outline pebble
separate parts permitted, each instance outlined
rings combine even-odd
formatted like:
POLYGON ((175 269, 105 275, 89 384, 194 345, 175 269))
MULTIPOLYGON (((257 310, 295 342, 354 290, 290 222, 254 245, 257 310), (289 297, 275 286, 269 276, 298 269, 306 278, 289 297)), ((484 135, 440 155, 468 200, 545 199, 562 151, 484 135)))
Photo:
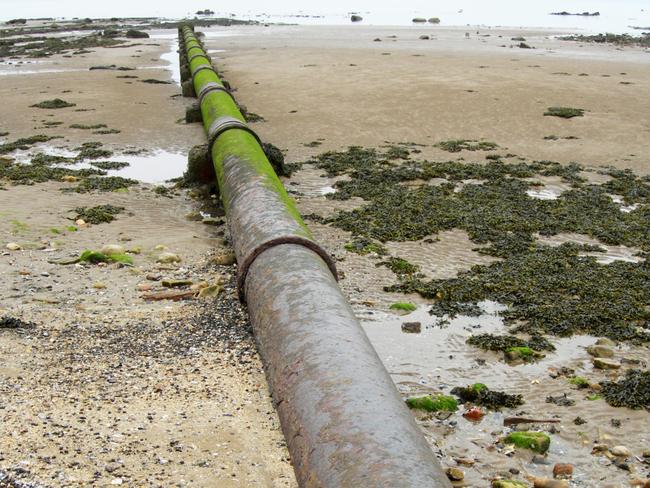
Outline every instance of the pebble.
POLYGON ((631 453, 629 449, 625 446, 621 445, 617 446, 614 446, 609 450, 612 455, 619 457, 630 457, 631 453))
POLYGON ((200 289, 199 294, 199 298, 208 298, 215 297, 219 295, 223 289, 223 287, 219 285, 211 285, 213 286, 208 286, 200 289))
POLYGON ((569 483, 565 480, 557 480, 546 478, 534 478, 534 488, 569 488, 569 483))
POLYGON ((541 465, 549 465, 550 463, 547 459, 547 458, 541 455, 537 454, 535 455, 534 455, 531 462, 534 464, 541 465))
POLYGON ((572 478, 573 472, 573 465, 564 463, 556 463, 553 469, 553 474, 554 478, 559 479, 568 479, 572 478))
POLYGON ((452 467, 446 469, 446 474, 448 478, 452 481, 460 481, 464 479, 464 473, 461 469, 452 467))
POLYGON ((80 228, 83 228, 87 226, 86 222, 82 219, 78 219, 75 221, 75 225, 80 228))
POLYGON ((139 283, 136 287, 138 291, 150 291, 153 287, 151 284, 147 283, 139 283))
POLYGON ((106 285, 104 283, 100 282, 96 282, 91 286, 95 289, 99 289, 98 290, 107 288, 106 287, 106 285))
POLYGON ((101 249, 100 252, 108 256, 112 255, 123 254, 125 253, 125 249, 123 246, 115 244, 106 244, 108 245, 104 245, 101 249))
POLYGON ((156 260, 156 262, 163 264, 166 264, 177 263, 181 261, 181 259, 177 254, 169 252, 164 252, 160 254, 156 260))
POLYGON ((474 465, 475 463, 476 462, 472 459, 466 458, 454 458, 455 462, 460 465, 470 467, 474 465))
POLYGON ((594 367, 598 369, 619 369, 621 366, 619 362, 610 359, 602 358, 594 358, 593 363, 594 367))
POLYGON ((401 325, 401 328, 402 332, 409 333, 417 333, 417 334, 421 333, 421 322, 406 322, 401 325))
POLYGON ((614 355, 614 351, 610 348, 606 346, 598 345, 593 345, 588 347, 587 348, 587 352, 592 356, 599 358, 612 358, 614 355))
POLYGON ((77 177, 73 175, 65 175, 61 177, 61 181, 64 182, 73 183, 78 181, 78 177, 77 177))
POLYGON ((14 242, 10 242, 5 246, 7 250, 16 251, 21 250, 22 248, 19 244, 14 242))

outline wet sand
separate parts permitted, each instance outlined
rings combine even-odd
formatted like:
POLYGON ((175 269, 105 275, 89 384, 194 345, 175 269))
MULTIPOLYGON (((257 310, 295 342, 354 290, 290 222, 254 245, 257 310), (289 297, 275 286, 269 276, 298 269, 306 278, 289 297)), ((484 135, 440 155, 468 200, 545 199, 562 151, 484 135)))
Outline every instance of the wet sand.
MULTIPOLYGON (((215 486, 292 486, 295 482, 251 337, 242 334, 239 314, 215 331, 191 317, 209 317, 204 304, 143 303, 136 288, 149 273, 212 282, 227 278, 236 270, 208 264, 210 254, 227 249, 223 226, 211 227, 184 218, 199 205, 182 192, 170 199, 156 195, 147 185, 124 194, 60 194, 60 182, 0 191, 2 234, 19 243, 46 241, 45 249, 7 252, 0 262, 0 272, 5 278, 1 314, 19 315, 40 325, 19 334, 2 330, 1 388, 7 401, 0 412, 0 469, 52 486, 86 485, 100 473, 95 484, 106 486, 118 478, 125 484, 215 486), (139 274, 111 267, 60 267, 46 261, 113 242, 142 247, 144 255, 134 256, 139 274), (134 214, 118 216, 118 220, 54 238, 48 228, 65 226, 70 208, 100 203, 118 203, 134 214), (183 263, 169 269, 154 262, 158 243, 181 255, 183 263), (164 337, 147 355, 136 351, 158 336, 164 337), (188 340, 183 328, 203 340, 188 340)), ((610 164, 648 174, 650 90, 650 54, 639 49, 557 42, 548 31, 471 31, 449 28, 408 28, 259 26, 209 29, 206 43, 217 66, 235 88, 237 100, 267 120, 252 125, 263 139, 285 149, 288 161, 297 162, 322 152, 357 145, 376 147, 389 141, 422 143, 422 158, 483 160, 484 153, 449 154, 431 145, 444 139, 482 139, 499 144, 498 153, 592 165, 610 164), (567 120, 542 116, 548 106, 563 105, 587 109, 585 117, 567 120), (533 49, 510 48, 514 36, 524 36, 533 49), (579 139, 543 140, 550 135, 579 139)), ((546 404, 545 397, 567 391, 565 380, 549 378, 549 368, 570 367, 594 375, 584 347, 596 340, 587 336, 555 341, 559 352, 541 363, 511 367, 497 360, 494 354, 469 350, 464 341, 470 333, 505 330, 493 303, 478 320, 461 317, 443 329, 427 312, 425 299, 382 291, 396 279, 371 256, 358 256, 343 249, 350 235, 334 227, 308 222, 315 235, 340 261, 341 285, 403 395, 433 391, 490 377, 490 387, 526 395, 525 415, 556 416, 562 420, 546 465, 533 464, 529 454, 504 453, 495 447, 504 414, 493 414, 476 426, 456 414, 448 419, 422 418, 419 423, 444 466, 456 466, 458 457, 470 459, 474 465, 464 468, 467 486, 486 486, 496 474, 513 469, 525 475, 548 476, 554 462, 568 461, 577 465, 573 486, 622 486, 647 474, 636 462, 633 474, 617 468, 605 457, 589 454, 594 441, 626 445, 637 455, 647 444, 647 413, 613 408, 575 394, 577 405, 569 408, 546 404), (389 303, 406 300, 422 305, 412 316, 400 317, 387 311, 389 303), (425 331, 420 336, 401 333, 401 322, 421 319, 425 331), (577 414, 589 420, 583 427, 572 424, 577 414), (622 419, 622 428, 611 427, 610 418, 622 419)), ((70 148, 90 140, 101 141, 117 155, 131 147, 180 153, 205 140, 200 125, 182 124, 185 103, 176 84, 148 85, 138 79, 171 79, 160 56, 172 49, 171 38, 144 40, 129 48, 97 49, 84 57, 47 59, 60 72, 0 77, 0 93, 5 101, 0 131, 10 131, 9 140, 39 133, 65 136, 46 145, 70 148), (28 106, 56 96, 78 104, 75 108, 48 111, 28 106), (68 128, 71 123, 104 124, 123 132, 104 136, 68 128), (138 66, 136 71, 86 70, 92 65, 138 66), (43 120, 65 121, 60 127, 41 129, 43 120)), ((428 277, 447 277, 492 259, 477 253, 464 232, 451 231, 435 242, 388 243, 389 250, 420 265, 428 277)), ((364 201, 335 202, 324 198, 334 182, 307 165, 286 182, 302 212, 328 215, 364 201)), ((647 357, 647 348, 624 346, 616 353, 632 359, 647 357)), ((237 310, 236 298, 227 290, 220 307, 237 310)), ((151 158, 151 169, 170 162, 151 158)))
MULTIPOLYGON (((207 39, 208 48, 225 49, 215 62, 237 90, 238 101, 267 120, 253 126, 265 139, 286 150, 289 162, 304 161, 327 150, 341 150, 352 145, 379 147, 387 143, 408 142, 422 144, 415 159, 483 161, 488 152, 448 153, 432 145, 446 139, 472 139, 496 142, 498 155, 513 154, 521 158, 580 163, 591 168, 605 164, 649 174, 650 126, 644 114, 650 107, 650 56, 642 49, 586 45, 557 41, 551 31, 482 30, 465 38, 465 29, 351 27, 278 27, 243 29, 231 38, 207 39), (548 107, 558 105, 585 108, 585 117, 567 120, 542 115, 548 107), (515 36, 524 36, 533 49, 516 48, 515 36), (578 139, 544 140, 548 135, 578 139), (426 33, 433 40, 419 40, 426 33)), ((595 343, 596 337, 550 338, 557 350, 538 363, 510 366, 493 353, 472 348, 465 343, 472 334, 508 332, 499 313, 501 304, 485 303, 481 317, 459 317, 448 322, 429 314, 426 300, 418 296, 384 292, 383 287, 397 282, 395 276, 372 255, 361 256, 344 250, 352 234, 311 220, 307 223, 318 239, 336 256, 342 285, 371 340, 403 395, 448 392, 453 387, 482 381, 495 389, 524 395, 525 406, 488 414, 480 424, 468 421, 458 412, 448 417, 416 416, 444 467, 460 467, 465 473, 464 486, 489 486, 493 477, 504 476, 526 481, 536 477, 551 477, 554 463, 569 462, 576 466, 571 486, 628 486, 631 480, 648 477, 643 463, 631 462, 631 473, 615 466, 611 457, 591 454, 592 444, 625 445, 638 455, 646 448, 648 412, 610 407, 603 401, 590 401, 555 372, 568 367, 598 383, 618 375, 594 369, 586 347, 595 343), (557 420, 561 423, 527 426, 553 432, 551 450, 542 465, 530 454, 501 448, 497 439, 509 431, 503 425, 504 417, 515 415, 557 420), (405 301, 417 304, 419 309, 403 317, 388 310, 391 303, 405 301), (546 398, 567 393, 576 405, 565 407, 547 403, 546 398), (403 334, 403 322, 421 321, 422 334, 403 334), (584 425, 573 423, 578 416, 588 421, 584 425)), ((419 266, 426 278, 451 278, 477 264, 487 264, 496 259, 479 254, 465 232, 455 230, 413 242, 386 242, 389 252, 419 266)), ((314 166, 306 165, 285 182, 303 214, 327 216, 365 204, 361 199, 338 201, 325 198, 338 178, 327 177, 314 166)), ((533 197, 554 198, 567 188, 555 178, 535 179, 544 183, 533 197)), ((615 354, 632 362, 647 358, 648 347, 620 345, 615 354)), ((630 259, 635 250, 611 248, 603 259, 630 259)), ((551 242, 586 242, 583 236, 558 236, 551 242)), ((584 175, 594 181, 601 177, 594 168, 584 175)))
MULTIPOLYGON (((236 267, 211 264, 210 257, 230 252, 223 223, 208 225, 185 217, 199 210, 214 214, 214 206, 186 191, 170 190, 160 195, 153 184, 141 184, 124 192, 62 193, 76 183, 47 182, 25 187, 3 182, 0 197, 0 233, 3 237, 0 259, 0 317, 12 316, 33 324, 23 329, 0 329, 0 486, 23 486, 296 486, 292 468, 247 320, 231 283, 236 267), (174 289, 162 287, 163 279, 181 279, 225 287, 219 297, 184 301, 144 301, 142 295, 174 289), (51 260, 73 258, 86 249, 98 250, 109 243, 133 250, 134 266, 102 265, 56 265, 51 260), (76 226, 74 208, 108 204, 126 208, 112 223, 76 226), (181 263, 160 264, 156 261, 162 252, 177 253, 181 263), (23 249, 9 252, 4 245, 15 242, 23 249)), ((131 167, 109 173, 157 183, 182 174, 188 148, 205 140, 200 124, 184 124, 185 104, 162 55, 178 60, 172 39, 151 39, 130 42, 133 48, 91 48, 92 53, 66 58, 59 55, 26 65, 0 65, 0 92, 3 102, 0 130, 10 132, 0 143, 37 134, 58 135, 64 137, 4 156, 27 162, 34 153, 66 154, 83 142, 98 141, 115 153, 111 161, 131 161, 131 167), (51 111, 29 107, 34 103, 59 97, 77 106, 51 111), (91 130, 68 128, 72 124, 102 124, 122 132, 115 134, 92 134, 91 130), (98 64, 135 68, 129 71, 87 69, 98 64), (144 84, 140 79, 168 80, 171 84, 144 84), (42 72, 18 75, 6 74, 10 70, 42 72), (44 127, 43 121, 61 121, 59 126, 44 127), (123 155, 123 151, 144 151, 139 156, 123 155)))

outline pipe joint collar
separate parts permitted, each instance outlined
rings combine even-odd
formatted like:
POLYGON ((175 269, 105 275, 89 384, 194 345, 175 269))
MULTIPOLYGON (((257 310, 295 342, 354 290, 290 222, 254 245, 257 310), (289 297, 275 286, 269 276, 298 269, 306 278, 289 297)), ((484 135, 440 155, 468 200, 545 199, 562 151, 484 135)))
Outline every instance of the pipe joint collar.
POLYGON ((257 134, 249 127, 246 124, 235 118, 230 116, 223 116, 214 120, 210 126, 207 134, 209 151, 212 152, 212 147, 219 136, 230 129, 238 129, 243 130, 253 135, 260 145, 262 144, 261 140, 257 134))
POLYGON ((201 105, 205 96, 209 93, 215 91, 222 91, 232 96, 230 92, 226 87, 221 84, 214 82, 207 82, 201 89, 197 95, 198 100, 200 105, 201 105))
POLYGON ((338 275, 336 265, 334 261, 327 251, 315 242, 307 238, 294 235, 287 235, 273 238, 262 243, 253 249, 243 260, 239 266, 239 270, 237 278, 237 286, 239 297, 241 302, 245 303, 245 285, 248 272, 251 266, 259 255, 267 250, 280 245, 289 244, 303 246, 317 254, 326 264, 336 281, 338 281, 338 275))
POLYGON ((201 53, 195 53, 188 58, 188 63, 192 61, 194 59, 198 57, 204 57, 209 62, 211 61, 207 54, 201 53))
POLYGON ((192 75, 193 79, 194 77, 198 72, 208 69, 213 71, 213 69, 211 65, 200 65, 193 69, 192 71, 192 75))

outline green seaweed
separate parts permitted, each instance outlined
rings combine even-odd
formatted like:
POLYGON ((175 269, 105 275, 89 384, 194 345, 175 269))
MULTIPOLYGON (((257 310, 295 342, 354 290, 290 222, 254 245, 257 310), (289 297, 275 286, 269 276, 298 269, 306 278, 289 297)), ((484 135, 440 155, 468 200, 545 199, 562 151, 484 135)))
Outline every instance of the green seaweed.
POLYGON ((54 139, 60 138, 60 136, 51 136, 39 134, 25 138, 21 138, 9 143, 0 144, 0 154, 6 154, 12 152, 16 150, 26 150, 35 144, 40 143, 47 142, 54 139))
POLYGON ((96 129, 107 128, 107 124, 92 124, 88 125, 86 124, 82 124, 74 123, 76 124, 72 124, 68 127, 76 129, 89 130, 96 129))
POLYGON ((55 97, 55 99, 43 101, 30 106, 30 107, 34 107, 44 109, 58 109, 76 106, 77 105, 55 97))
POLYGON ((119 170, 129 166, 130 164, 126 162, 108 161, 101 161, 97 162, 91 162, 90 164, 93 166, 103 170, 119 170))
POLYGON ((409 408, 423 410, 430 412, 444 411, 453 412, 458 409, 458 404, 455 398, 445 395, 425 395, 427 396, 411 397, 406 400, 406 403, 409 408))
POLYGON ((487 141, 480 141, 461 139, 456 139, 452 140, 447 140, 439 142, 435 146, 445 151, 452 152, 452 153, 459 152, 463 150, 472 151, 490 151, 499 147, 496 143, 487 141))
MULTIPOLYGON (((385 255, 389 253, 384 246, 377 242, 363 237, 357 237, 350 242, 345 244, 344 247, 347 251, 362 255, 373 253, 380 255, 385 255)), ((318 221, 313 216, 309 216, 313 220, 318 221)), ((308 215, 304 217, 308 219, 308 215)))
POLYGON ((115 206, 108 204, 104 205, 100 205, 93 207, 78 207, 74 209, 76 216, 74 220, 81 219, 88 223, 93 224, 108 223, 113 221, 116 215, 118 215, 126 209, 120 206, 115 206))
POLYGON ((507 443, 513 444, 517 447, 528 449, 541 454, 547 452, 550 446, 550 437, 546 434, 542 432, 530 432, 513 432, 506 436, 505 441, 507 443))
POLYGON ((471 336, 467 341, 468 344, 485 350, 505 352, 518 348, 525 348, 536 351, 554 351, 555 347, 546 339, 539 335, 533 335, 530 339, 526 340, 513 335, 495 335, 486 333, 471 336))
POLYGON ((627 407, 633 409, 644 409, 650 411, 650 371, 644 371, 637 369, 630 369, 626 373, 624 378, 619 381, 609 381, 601 382, 601 392, 606 401, 611 405, 615 407, 627 407))
POLYGON ((409 312, 415 311, 418 307, 416 305, 408 302, 398 302, 391 304, 389 308, 392 310, 404 311, 409 312))
POLYGON ((403 259, 398 257, 390 257, 386 260, 376 264, 376 266, 385 266, 398 275, 412 275, 416 273, 419 269, 418 265, 414 265, 403 259))
POLYGON ((456 387, 450 391, 452 394, 458 396, 464 402, 469 402, 487 407, 495 410, 499 410, 503 407, 514 408, 524 404, 523 395, 514 395, 503 392, 491 390, 484 384, 480 383, 476 383, 466 387, 456 387))
POLYGON ((544 114, 546 116, 552 116, 564 118, 582 117, 584 114, 584 109, 565 107, 556 106, 554 107, 549 107, 544 114))
POLYGON ((106 177, 89 177, 82 180, 79 185, 73 188, 64 188, 63 191, 72 191, 80 193, 85 193, 93 191, 116 191, 125 190, 132 186, 137 185, 139 181, 115 176, 108 176, 106 177))
POLYGON ((574 376, 574 377, 569 378, 569 383, 578 387, 578 389, 585 389, 590 387, 590 384, 588 380, 582 377, 578 376, 574 376))
POLYGON ((78 151, 77 160, 93 159, 108 158, 112 156, 113 152, 109 150, 100 149, 103 144, 100 142, 87 142, 74 149, 78 151))

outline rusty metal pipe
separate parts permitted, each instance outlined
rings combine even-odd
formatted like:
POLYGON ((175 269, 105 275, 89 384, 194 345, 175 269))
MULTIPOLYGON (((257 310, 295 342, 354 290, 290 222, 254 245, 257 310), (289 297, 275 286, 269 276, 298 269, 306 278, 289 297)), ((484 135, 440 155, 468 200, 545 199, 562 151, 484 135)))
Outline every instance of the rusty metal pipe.
MULTIPOLYGON (((299 485, 305 487, 451 487, 449 482, 338 286, 333 261, 314 240, 262 151, 257 136, 246 124, 230 94, 221 88, 221 81, 212 69, 200 68, 208 62, 199 55, 190 61, 195 92, 200 96, 203 120, 239 266, 239 285, 248 305, 249 313, 299 485)), ((197 51, 191 29, 185 26, 182 30, 187 48, 197 51)))

